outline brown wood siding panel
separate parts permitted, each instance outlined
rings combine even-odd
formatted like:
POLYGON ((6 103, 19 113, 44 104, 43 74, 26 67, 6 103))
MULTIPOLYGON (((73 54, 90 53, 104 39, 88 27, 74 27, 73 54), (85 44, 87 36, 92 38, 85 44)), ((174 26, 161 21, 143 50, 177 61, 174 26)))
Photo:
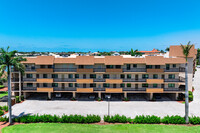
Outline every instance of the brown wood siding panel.
POLYGON ((153 73, 151 72, 155 73, 159 72, 157 73, 163 73, 164 71, 164 69, 147 69, 148 74, 149 73, 153 73))
POLYGON ((53 92, 53 88, 37 88, 37 92, 53 92))
POLYGON ((77 83, 93 83, 93 79, 76 79, 77 83))
POLYGON ((43 78, 45 79, 37 79, 37 82, 40 83, 53 83, 53 79, 47 79, 43 78))
POLYGON ((35 70, 37 71, 35 72, 53 72, 53 68, 39 68, 35 70))
POLYGON ((149 83, 164 83, 164 80, 162 79, 147 79, 146 82, 149 83))
POLYGON ((93 92, 93 88, 77 88, 77 92, 88 92, 92 93, 93 92))
POLYGON ((106 93, 122 93, 122 88, 106 88, 106 93))
POLYGON ((77 69, 77 72, 93 72, 93 69, 77 69))
POLYGON ((158 93, 162 93, 163 92, 163 88, 147 88, 146 91, 148 93, 156 93, 154 92, 158 93))
POLYGON ((121 73, 122 71, 122 69, 106 69, 106 72, 112 72, 121 73))
POLYGON ((124 81, 121 79, 106 79, 106 83, 122 83, 124 81))

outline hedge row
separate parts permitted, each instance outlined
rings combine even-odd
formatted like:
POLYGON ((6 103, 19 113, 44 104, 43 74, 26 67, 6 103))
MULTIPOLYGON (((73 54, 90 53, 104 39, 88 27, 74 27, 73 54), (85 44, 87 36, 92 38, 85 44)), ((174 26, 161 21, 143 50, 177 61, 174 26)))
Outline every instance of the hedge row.
MULTIPOLYGON (((40 122, 45 123, 95 123, 100 122, 101 119, 100 116, 96 115, 89 115, 85 116, 77 115, 64 115, 60 117, 61 116, 53 115, 29 115, 25 116, 19 117, 13 119, 14 122, 25 123, 36 123, 40 122)), ((6 117, 0 117, 0 121, 8 121, 8 118, 6 117)))
MULTIPOLYGON (((114 116, 104 116, 104 120, 105 122, 114 123, 129 123, 146 124, 157 124, 161 123, 168 124, 185 124, 186 122, 185 123, 185 118, 177 115, 175 116, 166 116, 163 118, 156 116, 152 115, 152 116, 147 115, 147 116, 142 115, 138 116, 137 115, 134 119, 128 118, 130 117, 116 115, 114 116)), ((195 125, 196 124, 200 124, 200 117, 192 116, 194 117, 189 117, 189 121, 190 123, 195 125)))

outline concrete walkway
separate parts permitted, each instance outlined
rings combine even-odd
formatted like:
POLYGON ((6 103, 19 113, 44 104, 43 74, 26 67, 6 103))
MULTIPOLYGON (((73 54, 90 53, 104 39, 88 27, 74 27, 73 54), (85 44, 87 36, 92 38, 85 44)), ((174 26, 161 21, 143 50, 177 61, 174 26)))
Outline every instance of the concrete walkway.
MULTIPOLYGON (((108 114, 108 103, 105 101, 101 102, 93 101, 58 101, 60 100, 55 101, 51 101, 31 100, 26 100, 25 102, 18 104, 17 104, 12 107, 14 116, 19 116, 27 114, 54 114, 58 115, 67 114, 67 115, 74 114, 78 114, 82 115, 93 114, 100 115, 103 119, 103 116, 108 114)), ((116 114, 125 115, 130 117, 134 117, 137 115, 155 115, 163 117, 163 116, 170 115, 179 115, 184 116, 185 110, 185 105, 181 103, 174 101, 153 102, 147 101, 132 101, 128 102, 111 102, 110 106, 111 114, 112 115, 116 114)), ((190 103, 190 111, 189 113, 191 117, 193 115, 200 116, 200 70, 199 68, 195 75, 195 79, 193 83, 194 87, 195 87, 194 96, 194 101, 190 103)))

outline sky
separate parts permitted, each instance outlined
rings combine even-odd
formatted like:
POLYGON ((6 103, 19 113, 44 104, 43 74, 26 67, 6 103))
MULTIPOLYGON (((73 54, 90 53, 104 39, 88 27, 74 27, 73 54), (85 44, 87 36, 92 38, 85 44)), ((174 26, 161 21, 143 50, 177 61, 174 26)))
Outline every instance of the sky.
POLYGON ((170 45, 178 45, 181 43, 185 44, 190 40, 196 47, 200 47, 200 0, 27 0, 0 0, 0 47, 5 47, 10 46, 11 50, 26 51, 49 51, 56 52, 79 51, 87 52, 88 51, 129 51, 131 48, 141 50, 164 49, 170 45))

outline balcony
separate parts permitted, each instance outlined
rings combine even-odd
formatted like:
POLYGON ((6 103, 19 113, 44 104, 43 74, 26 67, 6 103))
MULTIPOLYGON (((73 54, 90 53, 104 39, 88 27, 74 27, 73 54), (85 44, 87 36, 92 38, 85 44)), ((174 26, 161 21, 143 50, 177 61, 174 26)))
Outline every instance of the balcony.
POLYGON ((105 82, 107 80, 105 79, 93 79, 94 82, 105 82))
POLYGON ((38 89, 35 87, 23 87, 22 90, 32 90, 36 91, 38 89))
POLYGON ((106 88, 105 92, 106 90, 106 93, 122 93, 123 92, 122 88, 106 88))
POLYGON ((11 81, 14 82, 19 82, 19 78, 12 78, 11 81))
POLYGON ((37 67, 36 72, 46 73, 44 72, 53 72, 53 68, 38 68, 37 67))
POLYGON ((84 73, 92 73, 93 72, 93 68, 89 69, 82 69, 78 68, 77 71, 77 72, 84 73))
POLYGON ((106 79, 106 83, 122 83, 123 82, 122 79, 106 79))
POLYGON ((162 79, 147 79, 146 82, 149 83, 164 83, 164 80, 162 79))
POLYGON ((93 88, 94 91, 105 91, 105 88, 93 88))
POLYGON ((54 68, 54 72, 76 72, 77 70, 77 68, 54 68))
POLYGON ((146 88, 146 92, 149 93, 162 93, 163 92, 163 88, 146 88))
POLYGON ((61 87, 54 87, 54 91, 76 91, 76 88, 72 87, 63 87, 65 88, 61 87))
POLYGON ((37 83, 53 83, 53 79, 51 78, 47 79, 49 78, 37 78, 37 83))
POLYGON ((93 83, 93 79, 76 79, 77 83, 93 83))
POLYGON ((95 68, 94 67, 93 72, 106 72, 106 68, 95 68))
POLYGON ((185 91, 185 88, 164 88, 164 91, 167 91, 165 92, 170 91, 185 91))
POLYGON ((123 72, 146 72, 146 68, 133 68, 129 69, 125 68, 124 67, 123 72))
POLYGON ((28 72, 36 72, 36 69, 34 68, 26 68, 25 71, 28 72))
POLYGON ((77 92, 79 92, 92 93, 93 92, 93 88, 77 88, 77 92))
POLYGON ((27 81, 30 82, 28 81, 35 82, 37 81, 36 78, 23 78, 22 81, 27 82, 27 81))
POLYGON ((146 82, 146 79, 123 79, 123 82, 146 82))
POLYGON ((123 91, 146 91, 146 88, 123 88, 123 91))
POLYGON ((121 73, 122 71, 122 69, 106 69, 106 72, 111 73, 121 73))
POLYGON ((164 71, 164 69, 147 69, 147 72, 150 73, 163 73, 164 71))
POLYGON ((164 82, 185 82, 185 79, 164 79, 164 82))
POLYGON ((181 68, 176 68, 164 69, 164 72, 185 72, 185 68, 179 67, 181 68))
POLYGON ((76 79, 74 78, 54 78, 53 81, 56 82, 76 82, 76 79))
POLYGON ((53 88, 49 87, 38 87, 37 90, 37 92, 53 92, 53 88))

